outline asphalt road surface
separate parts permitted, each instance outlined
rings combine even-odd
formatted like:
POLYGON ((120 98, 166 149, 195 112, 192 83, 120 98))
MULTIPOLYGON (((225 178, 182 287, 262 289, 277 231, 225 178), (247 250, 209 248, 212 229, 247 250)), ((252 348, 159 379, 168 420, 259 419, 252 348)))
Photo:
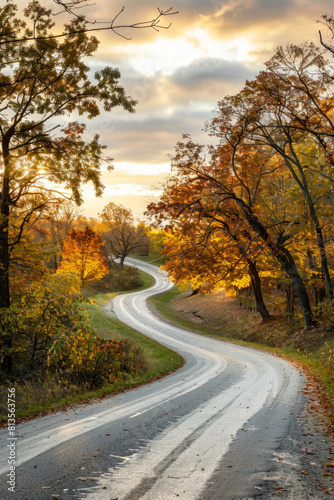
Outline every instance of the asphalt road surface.
POLYGON ((80 406, 17 425, 16 440, 9 437, 7 429, 0 429, 1 460, 0 473, 0 498, 20 500, 58 499, 121 500, 219 500, 288 498, 299 500, 329 498, 331 491, 321 463, 331 443, 321 432, 314 432, 314 424, 305 411, 306 401, 302 391, 305 384, 304 376, 286 361, 268 354, 195 334, 175 326, 156 315, 146 303, 148 297, 172 287, 164 275, 151 265, 128 259, 128 263, 136 265, 155 277, 156 283, 151 289, 135 293, 117 296, 112 303, 113 313, 137 330, 180 353, 186 362, 183 368, 158 381, 86 406, 80 406), (15 494, 10 491, 8 458, 15 453, 15 494))

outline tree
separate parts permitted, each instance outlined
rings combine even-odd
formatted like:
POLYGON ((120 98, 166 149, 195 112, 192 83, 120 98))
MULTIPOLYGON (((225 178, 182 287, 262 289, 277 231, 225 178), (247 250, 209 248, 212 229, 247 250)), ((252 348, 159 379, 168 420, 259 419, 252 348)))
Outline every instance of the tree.
MULTIPOLYGON (((163 194, 163 198, 170 201, 165 208, 166 217, 170 218, 170 225, 164 239, 163 253, 168 257, 164 267, 175 283, 185 286, 191 285, 193 292, 201 290, 206 291, 223 288, 230 290, 252 289, 255 300, 256 308, 264 320, 268 319, 270 315, 263 300, 260 272, 258 268, 255 249, 250 249, 249 241, 238 231, 233 223, 233 215, 224 213, 216 207, 211 211, 206 206, 205 211, 196 212, 188 207, 183 217, 178 220, 172 219, 169 210, 171 206, 171 187, 163 194), (195 212, 197 216, 196 221, 192 220, 192 215, 195 212)), ((151 204, 150 211, 155 208, 151 204)))
POLYGON ((8 243, 10 211, 21 202, 30 206, 31 210, 22 221, 22 229, 34 212, 48 205, 54 195, 59 196, 54 189, 45 187, 44 180, 60 184, 71 192, 74 200, 78 205, 82 202, 81 185, 92 181, 97 196, 101 195, 103 188, 100 178, 100 170, 103 148, 100 144, 97 135, 89 143, 81 138, 86 126, 78 123, 70 123, 57 134, 59 119, 64 116, 69 116, 74 112, 92 119, 99 114, 101 105, 106 112, 119 105, 129 112, 134 112, 135 101, 128 97, 119 83, 120 74, 118 69, 107 67, 95 74, 95 81, 91 81, 85 59, 94 53, 98 45, 97 39, 86 33, 108 29, 118 34, 120 28, 151 28, 155 30, 170 27, 159 25, 162 18, 176 13, 170 10, 160 10, 157 17, 151 21, 136 23, 130 26, 115 24, 123 9, 107 25, 91 26, 96 23, 87 19, 80 9, 89 5, 85 0, 69 1, 53 0, 72 18, 60 34, 53 32, 55 18, 51 10, 44 8, 37 0, 33 0, 24 11, 23 19, 18 18, 16 2, 8 0, 0 9, 0 176, 0 307, 9 307, 10 301, 8 268, 9 264, 8 243))
MULTIPOLYGON (((263 319, 268 319, 270 315, 265 305, 262 294, 260 273, 257 264, 258 253, 262 253, 262 248, 252 237, 236 206, 229 202, 227 197, 224 205, 221 196, 217 193, 210 176, 204 178, 197 175, 200 171, 212 172, 212 176, 217 182, 220 175, 224 176, 228 175, 229 165, 216 167, 214 161, 206 163, 203 146, 193 143, 188 136, 184 136, 188 142, 177 144, 175 156, 173 160, 173 175, 169 179, 159 202, 150 204, 147 213, 157 218, 157 222, 169 220, 168 234, 164 239, 164 247, 163 252, 168 258, 165 268, 178 283, 190 282, 193 289, 200 287, 209 288, 221 287, 222 282, 225 286, 252 287, 257 308, 263 319)), ((253 154, 249 149, 247 160, 253 169, 242 173, 244 186, 247 179, 251 188, 250 179, 254 179, 254 194, 259 190, 259 182, 254 172, 255 165, 260 171, 267 163, 268 157, 253 154)), ((241 171, 238 178, 241 182, 241 171)), ((230 175, 229 185, 232 179, 230 175)))
MULTIPOLYGON (((306 328, 310 329, 315 323, 305 285, 301 277, 294 259, 287 246, 287 242, 292 238, 284 233, 288 227, 287 221, 281 219, 278 224, 282 229, 278 238, 260 204, 262 183, 275 168, 271 163, 271 153, 265 148, 259 151, 260 157, 252 161, 252 145, 238 141, 241 127, 230 123, 227 118, 221 125, 222 134, 226 134, 225 138, 217 148, 213 147, 208 148, 209 153, 207 159, 204 146, 193 143, 187 135, 187 142, 178 144, 173 161, 173 182, 187 191, 187 196, 184 200, 180 199, 172 208, 176 218, 185 213, 200 214, 207 214, 210 218, 225 227, 224 213, 234 213, 236 218, 236 224, 243 253, 250 252, 252 256, 252 249, 258 247, 259 251, 268 252, 274 257, 290 278, 298 295, 306 328)), ((166 206, 166 200, 157 203, 154 208, 163 219, 166 206)))
POLYGON ((101 223, 104 225, 105 230, 102 235, 108 259, 120 259, 120 264, 122 268, 127 255, 136 252, 141 252, 145 249, 149 249, 149 239, 146 234, 144 224, 139 224, 136 228, 134 225, 134 218, 131 210, 111 202, 102 209, 102 211, 99 215, 101 223))
POLYGON ((322 185, 326 180, 326 158, 333 147, 333 137, 334 129, 331 117, 334 102, 324 98, 332 86, 331 71, 319 50, 311 44, 300 46, 288 45, 285 50, 280 47, 267 65, 268 70, 260 73, 253 82, 248 82, 242 91, 235 96, 226 98, 219 103, 218 118, 229 119, 233 116, 239 125, 238 142, 248 140, 256 144, 269 146, 283 160, 281 165, 289 170, 296 184, 305 198, 316 235, 322 272, 328 297, 332 301, 333 293, 324 238, 317 203, 318 198, 313 189, 312 180, 316 171, 323 180, 322 185))
POLYGON ((92 230, 87 225, 84 231, 72 229, 69 234, 67 241, 64 242, 62 256, 62 262, 57 272, 62 274, 67 273, 73 273, 79 276, 82 285, 101 278, 107 273, 109 269, 102 250, 102 239, 92 230))
POLYGON ((78 208, 74 203, 69 200, 63 200, 59 199, 57 203, 49 206, 43 215, 43 222, 46 222, 51 239, 50 243, 54 244, 54 269, 57 270, 61 261, 61 255, 63 248, 64 241, 66 240, 69 233, 72 228, 74 222, 77 218, 79 214, 78 208))
POLYGON ((101 195, 103 188, 100 178, 100 171, 103 149, 97 135, 89 143, 82 139, 85 126, 78 123, 71 123, 56 133, 59 127, 55 124, 61 117, 69 116, 74 112, 92 119, 99 114, 101 105, 107 111, 118 105, 130 112, 134 111, 135 101, 128 97, 119 83, 120 74, 118 70, 107 67, 95 74, 95 82, 88 78, 89 69, 84 59, 94 53, 98 44, 97 40, 83 32, 71 33, 85 28, 85 22, 78 17, 65 26, 65 35, 62 39, 39 40, 38 37, 48 37, 53 31, 52 13, 34 0, 24 12, 25 19, 34 23, 34 34, 37 38, 29 43, 18 40, 31 36, 31 32, 15 14, 15 5, 8 1, 0 14, 0 32, 13 32, 18 43, 0 46, 1 57, 0 92, 0 139, 1 143, 0 160, 1 177, 0 210, 0 307, 8 307, 10 302, 8 267, 8 240, 10 211, 20 203, 31 207, 22 221, 22 228, 34 212, 51 203, 54 196, 60 196, 54 188, 45 186, 44 180, 59 183, 72 193, 74 201, 78 204, 82 203, 81 188, 83 183, 92 182, 97 196, 101 195))
POLYGON ((247 254, 242 247, 241 243, 233 234, 225 220, 224 224, 220 224, 220 215, 216 214, 216 220, 214 224, 204 218, 201 229, 199 221, 193 228, 189 223, 185 223, 183 227, 171 228, 166 233, 163 252, 167 257, 166 263, 163 267, 176 284, 188 287, 190 283, 194 295, 200 290, 208 292, 222 287, 230 293, 232 289, 241 295, 243 290, 251 290, 255 299, 256 309, 264 320, 269 319, 270 315, 265 305, 262 294, 261 277, 255 257, 247 254))

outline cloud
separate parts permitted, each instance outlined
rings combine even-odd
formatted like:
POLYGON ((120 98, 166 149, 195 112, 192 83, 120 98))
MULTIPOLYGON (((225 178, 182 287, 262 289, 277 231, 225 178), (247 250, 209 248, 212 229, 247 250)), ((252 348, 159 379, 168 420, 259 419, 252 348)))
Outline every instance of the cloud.
POLYGON ((177 85, 184 88, 195 87, 206 85, 210 86, 212 82, 220 81, 223 82, 243 82, 252 75, 255 76, 255 72, 241 63, 214 58, 201 58, 191 63, 190 65, 179 68, 173 75, 171 79, 177 85))
POLYGON ((215 13, 215 17, 219 19, 224 24, 233 25, 237 29, 245 24, 249 25, 257 25, 260 23, 274 20, 278 18, 286 18, 289 13, 297 3, 296 0, 231 0, 223 1, 220 9, 215 13))
POLYGON ((318 27, 316 23, 324 13, 333 11, 333 5, 332 0, 319 0, 315 2, 311 0, 227 0, 220 2, 221 6, 213 15, 203 16, 202 21, 217 38, 240 37, 247 35, 257 46, 258 57, 267 56, 266 52, 274 50, 277 45, 284 45, 288 43, 301 43, 306 40, 312 40, 318 42, 318 27))
MULTIPOLYGON (((111 155, 115 158, 115 162, 126 162, 143 164, 152 165, 164 163, 168 160, 168 154, 173 153, 176 142, 180 140, 183 133, 191 133, 198 141, 205 121, 210 118, 210 107, 214 107, 213 103, 207 108, 202 104, 199 108, 197 102, 191 107, 171 108, 168 113, 162 108, 158 111, 142 115, 138 114, 130 117, 124 116, 118 118, 117 123, 111 120, 109 128, 107 121, 98 131, 95 127, 95 131, 101 133, 101 142, 108 145, 108 149, 111 155)), ((202 138, 204 141, 204 134, 202 138)))

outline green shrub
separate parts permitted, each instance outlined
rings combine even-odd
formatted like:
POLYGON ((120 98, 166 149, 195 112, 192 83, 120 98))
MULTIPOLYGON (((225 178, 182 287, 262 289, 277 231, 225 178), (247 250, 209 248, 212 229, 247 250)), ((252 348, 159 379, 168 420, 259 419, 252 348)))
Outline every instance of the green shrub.
POLYGON ((89 316, 82 304, 82 297, 77 294, 71 277, 58 275, 50 278, 49 283, 34 283, 20 299, 13 302, 9 309, 4 309, 0 317, 0 346, 3 354, 11 355, 14 361, 13 379, 27 380, 52 373, 60 375, 64 380, 90 388, 99 387, 106 383, 112 383, 143 368, 144 364, 138 350, 132 348, 123 340, 108 340, 100 336, 96 336, 89 323, 89 316), (12 344, 11 348, 7 347, 9 338, 12 344))
POLYGON ((83 319, 78 307, 79 297, 76 293, 66 293, 53 281, 46 283, 33 283, 25 293, 18 300, 13 300, 10 308, 2 310, 0 317, 0 343, 8 345, 7 341, 10 337, 12 345, 11 350, 7 347, 4 353, 11 355, 14 361, 14 376, 25 377, 30 373, 38 371, 44 371, 47 367, 48 351, 59 336, 70 330, 79 330, 83 319))

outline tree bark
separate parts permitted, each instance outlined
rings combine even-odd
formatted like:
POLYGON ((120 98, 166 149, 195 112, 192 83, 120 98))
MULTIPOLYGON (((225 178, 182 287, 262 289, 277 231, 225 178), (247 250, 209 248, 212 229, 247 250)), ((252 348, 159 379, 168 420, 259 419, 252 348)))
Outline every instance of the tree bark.
POLYGON ((261 280, 255 263, 251 260, 247 258, 249 274, 251 279, 251 283, 254 294, 256 305, 257 310, 260 314, 263 320, 269 319, 271 316, 267 309, 263 299, 261 284, 261 280))
POLYGON ((303 281, 298 272, 294 259, 288 250, 282 245, 272 239, 268 234, 267 230, 252 211, 250 207, 245 204, 242 200, 236 199, 237 203, 242 208, 248 222, 252 228, 261 238, 267 245, 276 259, 281 265, 291 280, 298 298, 301 307, 306 330, 310 330, 316 323, 313 317, 308 295, 303 281))
POLYGON ((328 268, 328 263, 324 240, 320 223, 316 210, 314 202, 309 191, 309 190, 303 167, 295 156, 295 164, 301 178, 299 178, 294 169, 290 161, 285 154, 284 158, 287 166, 302 192, 302 193, 306 200, 309 210, 310 216, 314 224, 316 233, 317 243, 320 255, 321 267, 323 278, 325 282, 327 296, 331 302, 333 299, 333 289, 328 268))
POLYGON ((8 232, 4 231, 4 223, 1 228, 0 237, 0 308, 9 308, 10 304, 9 279, 9 274, 8 270, 9 266, 8 237, 8 232))
MULTIPOLYGON (((0 211, 1 222, 0 227, 0 315, 1 313, 1 308, 5 309, 9 309, 10 305, 9 271, 9 256, 8 233, 8 227, 9 207, 4 201, 3 203, 3 197, 0 201, 1 204, 0 211)), ((7 374, 11 374, 13 367, 13 363, 12 356, 6 353, 1 364, 1 369, 7 374)), ((12 340, 10 336, 6 335, 4 338, 4 344, 5 348, 10 349, 12 348, 12 340)))
POLYGON ((313 223, 314 221, 316 231, 318 248, 319 248, 320 258, 321 264, 321 268, 325 283, 326 287, 326 292, 329 299, 331 302, 333 299, 333 289, 332 285, 329 271, 328 266, 327 256, 322 231, 318 217, 317 217, 313 202, 310 199, 309 204, 310 213, 313 223))
POLYGON ((0 307, 8 308, 10 305, 9 272, 9 244, 8 240, 9 220, 9 208, 10 204, 9 187, 9 159, 8 161, 9 154, 8 147, 5 142, 3 145, 3 151, 4 167, 2 191, 0 195, 0 307))
POLYGON ((286 296, 286 312, 290 319, 291 318, 294 316, 294 297, 295 299, 294 289, 291 283, 290 283, 285 286, 286 296))
MULTIPOLYGON (((9 267, 9 224, 10 202, 9 171, 9 136, 7 137, 3 137, 2 145, 2 149, 4 164, 2 191, 0 194, 0 309, 2 308, 9 309, 10 305, 9 267)), ((11 354, 6 354, 3 359, 1 366, 1 369, 7 374, 11 374, 13 367, 13 360, 11 354)), ((10 350, 12 347, 12 339, 8 334, 4 339, 4 346, 10 350)))

